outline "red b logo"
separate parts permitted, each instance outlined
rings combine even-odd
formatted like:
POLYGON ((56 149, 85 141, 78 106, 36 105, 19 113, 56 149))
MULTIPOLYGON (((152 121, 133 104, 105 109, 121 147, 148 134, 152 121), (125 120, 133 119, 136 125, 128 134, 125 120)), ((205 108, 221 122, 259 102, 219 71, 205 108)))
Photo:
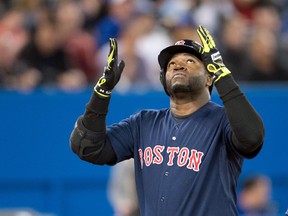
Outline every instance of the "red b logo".
POLYGON ((181 41, 178 41, 174 44, 177 45, 184 45, 185 43, 185 41, 183 40, 179 40, 181 41))

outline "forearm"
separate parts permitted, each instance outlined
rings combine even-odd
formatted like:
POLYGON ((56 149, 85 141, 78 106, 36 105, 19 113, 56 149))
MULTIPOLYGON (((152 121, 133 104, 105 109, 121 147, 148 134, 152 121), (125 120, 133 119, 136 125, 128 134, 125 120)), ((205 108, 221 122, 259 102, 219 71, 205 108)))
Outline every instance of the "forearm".
POLYGON ((102 98, 97 94, 93 91, 92 95, 90 99, 90 100, 86 106, 86 109, 84 113, 83 119, 83 123, 85 127, 89 130, 96 132, 105 132, 106 130, 106 116, 108 112, 108 109, 110 101, 110 97, 108 98, 102 98))
POLYGON ((233 133, 232 137, 233 143, 238 150, 246 155, 253 152, 261 146, 263 142, 264 136, 264 126, 261 118, 252 106, 248 100, 242 92, 237 84, 231 75, 227 75, 219 80, 215 85, 222 101, 232 129, 233 133))
POLYGON ((70 141, 71 149, 82 159, 89 162, 96 164, 114 164, 116 160, 116 156, 111 144, 107 138, 106 133, 106 115, 107 115, 110 98, 101 99, 94 91, 89 102, 86 106, 86 109, 84 115, 80 117, 77 121, 74 129, 71 135, 70 141))
POLYGON ((117 158, 112 146, 106 134, 106 118, 112 90, 118 82, 120 80, 121 74, 126 64, 121 59, 118 64, 118 53, 117 42, 115 38, 109 38, 110 46, 110 51, 107 60, 107 64, 104 68, 104 73, 99 79, 94 88, 94 90, 89 102, 86 106, 85 114, 78 119, 72 132, 70 140, 71 149, 82 159, 95 164, 112 164, 116 163, 117 158))

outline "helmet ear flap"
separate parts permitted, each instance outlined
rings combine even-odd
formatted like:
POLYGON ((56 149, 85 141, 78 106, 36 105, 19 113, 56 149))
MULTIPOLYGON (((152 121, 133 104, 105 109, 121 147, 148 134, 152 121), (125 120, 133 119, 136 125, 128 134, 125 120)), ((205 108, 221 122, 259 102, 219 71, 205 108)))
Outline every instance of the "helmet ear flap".
POLYGON ((165 73, 166 73, 163 68, 162 70, 161 68, 160 73, 160 81, 163 86, 164 89, 167 95, 169 96, 171 95, 167 92, 166 85, 165 73))
POLYGON ((160 72, 160 81, 163 86, 164 86, 165 82, 165 73, 163 69, 161 69, 160 72))

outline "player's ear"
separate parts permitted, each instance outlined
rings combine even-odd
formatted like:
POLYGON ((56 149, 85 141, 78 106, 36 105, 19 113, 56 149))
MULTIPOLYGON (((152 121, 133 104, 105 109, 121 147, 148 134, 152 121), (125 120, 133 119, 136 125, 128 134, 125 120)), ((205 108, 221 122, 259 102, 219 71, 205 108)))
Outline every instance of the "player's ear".
POLYGON ((207 75, 207 80, 206 85, 210 87, 211 86, 213 85, 213 80, 211 75, 209 75, 211 74, 207 75))

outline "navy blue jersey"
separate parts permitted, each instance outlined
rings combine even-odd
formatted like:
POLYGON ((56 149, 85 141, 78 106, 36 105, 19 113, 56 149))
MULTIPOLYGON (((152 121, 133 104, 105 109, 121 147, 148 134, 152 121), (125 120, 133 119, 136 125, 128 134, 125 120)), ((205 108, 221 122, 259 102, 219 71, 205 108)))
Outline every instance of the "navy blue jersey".
POLYGON ((141 215, 145 216, 164 215, 178 216, 195 215, 199 216, 204 215, 214 215, 229 216, 238 215, 236 204, 236 190, 237 180, 240 174, 243 161, 243 158, 232 145, 232 132, 223 107, 210 101, 204 106, 182 121, 178 121, 173 117, 169 108, 160 110, 144 110, 124 120, 117 124, 107 127, 107 134, 109 138, 117 156, 117 162, 130 158, 134 158, 137 191, 139 200, 141 215))

